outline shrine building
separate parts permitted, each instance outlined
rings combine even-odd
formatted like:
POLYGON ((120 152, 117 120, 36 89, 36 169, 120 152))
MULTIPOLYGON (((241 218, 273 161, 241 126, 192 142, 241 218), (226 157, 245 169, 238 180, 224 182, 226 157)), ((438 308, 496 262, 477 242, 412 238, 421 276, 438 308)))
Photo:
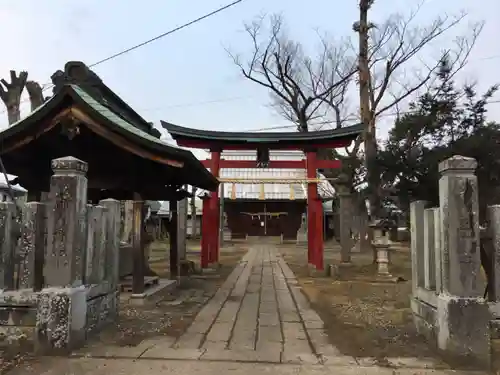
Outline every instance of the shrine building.
MULTIPOLYGON (((252 168, 221 168, 220 175, 221 179, 236 180, 232 183, 223 183, 224 199, 222 203, 225 221, 224 229, 226 236, 232 239, 239 239, 256 236, 281 237, 285 240, 297 240, 299 233, 305 231, 306 222, 307 192, 306 169, 252 168), (259 182, 267 179, 280 180, 290 180, 292 183, 283 183, 259 182), (255 180, 255 183, 238 183, 237 179, 255 180), (302 179, 295 183, 294 179, 302 179)), ((270 150, 270 160, 275 161, 301 161, 305 159, 305 153, 299 150, 270 150)), ((222 153, 222 160, 234 160, 255 161, 258 153, 252 150, 227 150, 222 153)), ((331 184, 319 173, 318 193, 319 197, 323 202, 332 200, 335 193, 331 184)), ((324 219, 325 233, 328 224, 324 219)))

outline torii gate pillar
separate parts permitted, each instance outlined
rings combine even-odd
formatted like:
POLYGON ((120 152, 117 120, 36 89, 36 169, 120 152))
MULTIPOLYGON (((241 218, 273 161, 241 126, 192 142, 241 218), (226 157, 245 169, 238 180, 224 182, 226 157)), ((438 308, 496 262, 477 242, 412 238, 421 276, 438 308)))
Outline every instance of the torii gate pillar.
MULTIPOLYGON (((323 209, 321 200, 318 195, 318 187, 316 182, 308 182, 307 193, 307 216, 308 224, 307 228, 308 248, 308 263, 314 265, 317 270, 324 270, 324 259, 323 252, 324 248, 323 239, 323 209)), ((307 179, 317 179, 317 158, 316 151, 306 151, 307 179)))

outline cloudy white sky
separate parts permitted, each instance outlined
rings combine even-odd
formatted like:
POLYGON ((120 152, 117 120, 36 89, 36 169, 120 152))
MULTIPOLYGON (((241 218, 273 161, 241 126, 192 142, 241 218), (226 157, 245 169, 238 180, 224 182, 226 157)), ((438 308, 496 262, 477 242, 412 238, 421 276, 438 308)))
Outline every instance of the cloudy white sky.
MULTIPOLYGON (((317 43, 316 30, 326 31, 335 36, 353 36, 352 25, 357 15, 357 0, 312 0, 308 2, 293 0, 246 0, 229 10, 132 52, 97 66, 95 70, 108 85, 148 120, 158 124, 160 119, 195 128, 219 130, 251 130, 288 124, 268 106, 269 100, 268 93, 260 87, 243 79, 227 54, 225 47, 244 52, 252 48, 242 27, 243 23, 262 13, 281 13, 286 21, 290 36, 302 42, 306 48, 313 51, 317 43)), ((1 0, 0 5, 0 28, 2 32, 2 57, 0 61, 0 76, 7 77, 10 69, 27 70, 31 79, 44 83, 50 82, 50 75, 68 60, 80 60, 90 64, 164 32, 230 2, 229 0, 95 0, 79 1, 57 0, 1 0)), ((470 21, 486 20, 486 26, 471 56, 467 69, 460 75, 460 80, 477 80, 482 88, 500 81, 500 24, 498 20, 500 0, 427 0, 419 16, 423 23, 439 15, 467 10, 470 21)), ((417 0, 377 0, 371 17, 374 22, 381 22, 391 13, 399 11, 404 12, 417 4, 417 0)), ((500 120, 500 103, 490 105, 490 118, 500 120)), ((6 126, 6 114, 0 115, 0 127, 6 126)), ((387 128, 391 120, 386 120, 382 127, 387 128)), ((24 104, 23 115, 29 108, 24 104)), ((449 34, 450 39, 457 35, 449 34)))

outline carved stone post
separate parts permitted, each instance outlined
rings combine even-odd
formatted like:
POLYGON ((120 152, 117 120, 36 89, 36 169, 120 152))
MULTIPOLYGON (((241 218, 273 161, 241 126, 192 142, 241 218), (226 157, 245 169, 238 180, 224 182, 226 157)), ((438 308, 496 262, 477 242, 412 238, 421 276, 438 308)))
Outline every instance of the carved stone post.
POLYGON ((442 226, 442 271, 443 291, 455 296, 464 297, 480 297, 483 293, 479 285, 480 261, 480 252, 479 247, 480 235, 479 231, 477 177, 474 175, 477 163, 474 159, 461 156, 454 156, 439 164, 440 179, 439 184, 440 203, 442 226))
POLYGON ((87 193, 87 181, 86 174, 88 167, 87 163, 73 157, 65 157, 52 160, 52 168, 55 174, 51 177, 50 192, 51 199, 49 205, 52 211, 48 216, 47 254, 45 268, 46 285, 63 287, 70 286, 77 286, 82 284, 83 268, 82 258, 85 245, 85 224, 87 193))
POLYGON ((0 289, 14 289, 14 253, 15 241, 12 234, 12 230, 15 218, 15 207, 14 203, 8 202, 0 202, 0 278, 0 289))
POLYGON ((351 235, 352 230, 353 212, 352 197, 350 189, 345 183, 342 183, 336 186, 337 194, 339 198, 339 208, 338 212, 339 218, 341 254, 341 263, 349 263, 351 260, 351 250, 353 245, 351 235))
POLYGON ((106 199, 99 202, 100 205, 106 208, 106 229, 107 233, 106 237, 107 241, 106 252, 106 278, 111 284, 113 288, 117 288, 119 281, 119 249, 120 239, 119 235, 120 225, 120 202, 113 199, 106 199))
POLYGON ((469 356, 484 363, 489 362, 490 352, 489 323, 491 316, 487 305, 482 297, 483 292, 480 281, 480 235, 478 213, 478 189, 475 171, 477 164, 474 159, 461 156, 453 156, 439 164, 440 179, 439 184, 441 228, 441 252, 442 292, 438 295, 437 306, 437 342, 440 349, 462 357, 469 356))
POLYGON ((411 251, 412 273, 412 288, 414 295, 419 287, 425 287, 424 258, 424 212, 427 202, 425 201, 415 201, 410 204, 411 228, 411 251))
POLYGON ((23 213, 23 219, 20 246, 21 263, 18 277, 20 288, 33 288, 33 290, 38 291, 43 287, 43 268, 45 252, 46 207, 45 204, 37 202, 29 202, 24 206, 23 213))

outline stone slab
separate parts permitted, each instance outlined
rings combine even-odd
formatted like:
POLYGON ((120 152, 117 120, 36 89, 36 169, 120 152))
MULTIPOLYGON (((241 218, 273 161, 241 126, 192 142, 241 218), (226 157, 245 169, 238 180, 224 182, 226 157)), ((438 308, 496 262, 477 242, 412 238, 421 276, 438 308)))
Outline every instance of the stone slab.
POLYGON ((320 361, 320 363, 325 365, 328 366, 348 366, 353 367, 358 365, 357 359, 353 358, 355 357, 340 355, 327 355, 319 354, 318 357, 320 361))
POLYGON ((310 365, 320 364, 320 361, 318 357, 312 353, 308 352, 302 353, 290 352, 286 350, 281 353, 281 362, 289 364, 312 364, 310 365))
POLYGON ((166 348, 159 346, 154 346, 146 351, 146 352, 139 357, 142 359, 154 359, 177 360, 197 360, 204 354, 205 350, 203 349, 182 349, 166 348))
MULTIPOLYGON (((83 357, 106 358, 138 358, 147 350, 151 348, 156 344, 152 341, 142 341, 139 345, 135 346, 125 346, 105 345, 101 344, 92 346, 88 346, 72 352, 70 357, 83 357)), ((170 346, 174 340, 169 340, 169 338, 165 339, 170 342, 170 346)))
POLYGON ((222 323, 216 322, 211 328, 208 333, 206 339, 210 341, 223 341, 227 342, 229 340, 234 323, 235 322, 222 323))
POLYGON ((174 348, 183 349, 197 349, 200 347, 201 343, 204 338, 204 334, 186 333, 185 332, 173 346, 174 348))
POLYGON ((262 350, 258 351, 250 350, 212 350, 208 349, 201 357, 202 360, 225 361, 241 362, 264 363, 281 363, 281 350, 262 350))

